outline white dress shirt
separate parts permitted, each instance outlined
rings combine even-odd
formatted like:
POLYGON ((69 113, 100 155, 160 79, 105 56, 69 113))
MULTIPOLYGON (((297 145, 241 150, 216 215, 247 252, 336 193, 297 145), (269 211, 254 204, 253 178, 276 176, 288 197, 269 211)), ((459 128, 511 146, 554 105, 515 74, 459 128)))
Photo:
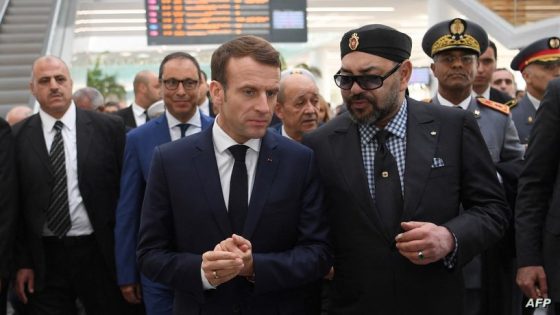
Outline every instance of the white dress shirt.
POLYGON ((291 140, 296 141, 288 135, 285 129, 285 127, 282 123, 281 130, 281 135, 291 140))
POLYGON ((481 94, 477 94, 473 89, 471 95, 474 97, 481 96, 486 99, 490 99, 490 92, 491 86, 489 85, 487 89, 481 94))
MULTIPOLYGON (((212 132, 212 137, 214 146, 214 150, 218 168, 222 190, 224 201, 227 209, 229 203, 230 181, 235 160, 228 148, 239 143, 232 139, 218 124, 218 118, 217 116, 214 125, 213 123, 212 132)), ((248 175, 248 200, 250 203, 251 194, 253 186, 257 162, 261 144, 261 139, 251 139, 243 144, 249 147, 246 153, 245 161, 248 175)), ((201 277, 204 289, 211 289, 215 288, 207 280, 201 267, 201 277)))
POLYGON ((537 111, 540 105, 540 100, 533 96, 527 91, 526 93, 528 98, 534 107, 537 111))
POLYGON ((437 95, 437 97, 441 105, 452 107, 460 106, 462 109, 466 110, 468 107, 471 101, 472 95, 468 97, 460 103, 456 105, 446 99, 438 92, 437 95))
MULTIPOLYGON (((173 141, 177 140, 181 138, 181 131, 179 126, 177 126, 183 122, 180 121, 167 111, 165 113, 167 119, 171 140, 173 141)), ((187 129, 185 133, 185 137, 199 132, 202 130, 201 119, 199 110, 197 109, 195 113, 186 123, 190 125, 188 129, 187 129)))
MULTIPOLYGON (((65 163, 67 178, 67 184, 69 208, 71 223, 71 228, 66 236, 71 236, 88 235, 93 233, 93 229, 90 221, 79 189, 78 176, 76 124, 76 108, 73 101, 69 108, 60 120, 64 125, 61 132, 64 143, 65 163)), ((43 132, 47 150, 49 152, 56 133, 54 126, 56 119, 40 109, 39 112, 42 124, 43 132)), ((54 234, 50 231, 46 222, 43 228, 43 236, 53 236, 54 234)))
POLYGON ((145 113, 146 109, 145 109, 139 105, 134 102, 133 102, 131 106, 132 108, 134 118, 136 123, 137 128, 138 127, 146 123, 146 115, 145 113))

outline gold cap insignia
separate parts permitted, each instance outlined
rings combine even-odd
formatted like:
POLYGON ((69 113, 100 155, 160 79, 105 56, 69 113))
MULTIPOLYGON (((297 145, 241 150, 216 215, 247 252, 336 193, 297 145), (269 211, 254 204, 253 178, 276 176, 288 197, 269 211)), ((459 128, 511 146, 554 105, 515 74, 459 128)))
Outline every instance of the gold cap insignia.
POLYGON ((444 35, 439 38, 432 44, 431 53, 432 57, 439 52, 447 49, 458 48, 463 48, 475 51, 480 54, 480 45, 476 38, 469 34, 465 34, 466 28, 466 22, 459 18, 457 18, 452 20, 449 24, 449 34, 444 35))
POLYGON ((557 37, 553 37, 549 39, 548 44, 550 48, 554 49, 558 49, 560 46, 560 39, 557 37))
POLYGON ((357 33, 353 33, 349 40, 349 48, 352 50, 356 50, 358 48, 359 44, 359 37, 357 33))

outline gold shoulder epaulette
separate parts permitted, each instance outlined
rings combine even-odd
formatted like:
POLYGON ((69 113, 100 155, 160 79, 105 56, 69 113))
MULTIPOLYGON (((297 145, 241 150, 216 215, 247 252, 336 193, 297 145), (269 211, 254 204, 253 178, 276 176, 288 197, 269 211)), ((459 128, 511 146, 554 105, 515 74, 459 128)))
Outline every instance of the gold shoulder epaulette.
POLYGON ((518 105, 518 101, 515 99, 511 99, 511 100, 505 103, 505 105, 506 105, 511 109, 518 105))
POLYGON ((428 103, 432 103, 432 98, 425 98, 427 99, 423 99, 422 102, 428 103))
POLYGON ((476 99, 481 105, 493 109, 506 115, 510 114, 510 108, 506 105, 496 102, 481 97, 476 99))

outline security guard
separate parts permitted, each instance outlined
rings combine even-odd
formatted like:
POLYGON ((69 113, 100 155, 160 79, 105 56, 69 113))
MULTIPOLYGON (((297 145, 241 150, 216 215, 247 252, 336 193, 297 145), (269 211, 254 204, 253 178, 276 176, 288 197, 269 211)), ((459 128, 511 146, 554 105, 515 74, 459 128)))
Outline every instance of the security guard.
MULTIPOLYGON (((471 21, 456 18, 451 20, 443 21, 431 27, 424 36, 422 43, 422 47, 425 53, 433 59, 432 70, 438 81, 438 93, 432 98, 433 103, 460 108, 472 112, 476 119, 491 156, 499 171, 504 163, 519 163, 524 153, 524 148, 520 143, 518 136, 510 115, 508 106, 483 98, 472 97, 472 88, 477 69, 479 55, 486 50, 488 45, 488 36, 483 28, 471 21)), ((512 295, 514 265, 510 255, 494 254, 492 249, 477 257, 463 268, 466 289, 465 304, 465 314, 511 314, 511 301, 496 303, 487 293, 493 294, 502 289, 504 291, 497 295, 501 298, 512 295), (501 259, 500 256, 506 256, 508 259, 501 259), (502 283, 495 284, 496 279, 502 283)), ((513 248, 513 244, 507 243, 507 249, 513 248)))
POLYGON ((534 122, 536 112, 543 97, 548 82, 554 78, 560 76, 560 38, 556 37, 548 37, 536 41, 523 49, 515 56, 510 65, 513 70, 517 70, 521 72, 526 83, 526 92, 524 97, 519 101, 517 105, 512 107, 512 117, 519 134, 520 139, 523 144, 527 144, 529 140, 529 136, 534 122))

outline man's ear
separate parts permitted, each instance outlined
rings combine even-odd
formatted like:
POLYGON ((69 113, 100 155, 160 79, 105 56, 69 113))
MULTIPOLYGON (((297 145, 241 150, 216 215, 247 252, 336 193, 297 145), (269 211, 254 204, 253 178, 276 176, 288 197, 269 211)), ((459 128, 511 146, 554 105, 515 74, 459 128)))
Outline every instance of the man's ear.
POLYGON ((276 104, 274 108, 274 113, 275 111, 276 116, 282 120, 283 120, 283 106, 278 102, 276 102, 276 104))
POLYGON ((225 91, 223 85, 217 81, 214 80, 210 82, 209 87, 209 91, 210 97, 212 100, 213 104, 217 106, 221 109, 221 107, 224 101, 225 97, 225 91))

